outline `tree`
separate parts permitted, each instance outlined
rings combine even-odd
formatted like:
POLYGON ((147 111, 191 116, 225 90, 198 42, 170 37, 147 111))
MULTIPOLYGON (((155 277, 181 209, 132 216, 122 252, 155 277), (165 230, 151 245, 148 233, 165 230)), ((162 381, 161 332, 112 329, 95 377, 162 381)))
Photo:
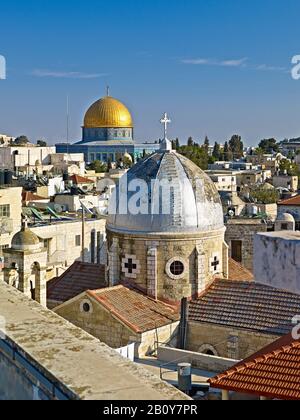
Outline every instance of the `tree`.
POLYGON ((300 176, 300 171, 297 164, 291 162, 290 160, 286 159, 282 159, 280 162, 279 168, 281 173, 284 174, 286 174, 290 176, 300 176))
POLYGON ((47 147, 47 142, 43 140, 38 140, 37 142, 37 146, 40 147, 47 147))
POLYGON ((28 140, 27 136, 23 135, 18 137, 17 137, 14 142, 15 145, 19 146, 23 146, 29 143, 29 138, 28 140))
POLYGON ((233 159, 233 155, 231 150, 227 141, 226 141, 224 145, 224 149, 223 152, 224 156, 224 160, 227 161, 227 162, 232 160, 233 159))
POLYGON ((210 142, 208 137, 206 135, 204 143, 204 147, 208 154, 209 150, 210 142))
POLYGON ((192 137, 189 137, 187 143, 188 146, 190 147, 194 146, 194 142, 192 137))
POLYGON ((261 185, 254 188, 251 193, 252 198, 256 200, 257 203, 262 204, 271 204, 276 203, 280 200, 280 195, 278 191, 274 188, 275 189, 270 190, 264 187, 264 185, 261 185))
POLYGON ((101 162, 102 161, 97 160, 93 162, 92 162, 89 167, 90 170, 94 170, 97 173, 103 173, 107 172, 108 168, 108 165, 101 162))
POLYGON ((175 147, 176 145, 175 149, 178 150, 179 150, 180 147, 180 143, 178 138, 176 138, 175 143, 175 147))
POLYGON ((274 138, 270 138, 268 139, 264 139, 260 141, 259 146, 264 152, 265 154, 278 153, 279 151, 279 144, 278 144, 276 139, 274 138))
POLYGON ((229 142, 229 146, 232 152, 234 160, 235 159, 241 159, 239 158, 243 157, 244 145, 242 141, 241 136, 237 135, 233 135, 231 138, 231 140, 229 142))
POLYGON ((215 143, 212 155, 216 160, 220 160, 221 154, 221 149, 220 145, 216 142, 215 143))

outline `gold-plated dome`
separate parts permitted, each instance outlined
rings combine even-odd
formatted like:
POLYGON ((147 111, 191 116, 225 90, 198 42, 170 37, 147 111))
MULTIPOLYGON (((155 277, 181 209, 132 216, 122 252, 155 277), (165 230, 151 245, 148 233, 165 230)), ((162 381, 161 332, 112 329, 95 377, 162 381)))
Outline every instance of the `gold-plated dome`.
POLYGON ((133 122, 132 117, 129 111, 126 106, 119 101, 109 96, 107 96, 99 100, 92 105, 87 112, 85 116, 84 123, 84 128, 133 128, 133 122))

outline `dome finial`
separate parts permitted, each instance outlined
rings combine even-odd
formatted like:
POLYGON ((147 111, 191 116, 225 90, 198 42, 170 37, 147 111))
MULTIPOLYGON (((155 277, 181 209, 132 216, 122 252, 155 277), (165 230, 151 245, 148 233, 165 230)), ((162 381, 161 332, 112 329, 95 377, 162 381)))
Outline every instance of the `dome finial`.
POLYGON ((106 88, 107 95, 105 96, 110 97, 110 87, 108 84, 106 88))
POLYGON ((160 149, 163 151, 172 151, 172 145, 171 141, 169 141, 167 137, 168 125, 169 124, 171 123, 171 119, 169 118, 167 113, 164 113, 164 115, 162 119, 160 121, 164 126, 164 138, 161 144, 161 145, 160 149))

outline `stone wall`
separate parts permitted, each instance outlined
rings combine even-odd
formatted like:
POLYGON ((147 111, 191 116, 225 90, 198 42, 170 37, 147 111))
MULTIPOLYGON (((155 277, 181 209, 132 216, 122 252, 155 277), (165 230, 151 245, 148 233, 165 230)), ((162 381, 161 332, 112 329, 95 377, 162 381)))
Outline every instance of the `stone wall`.
POLYGON ((13 237, 16 233, 20 231, 21 227, 21 221, 22 199, 22 188, 17 187, 11 188, 0 189, 0 205, 10 205, 10 217, 0 220, 0 224, 3 228, 3 230, 0 234, 0 258, 2 255, 2 248, 5 247, 10 246, 13 237))
POLYGON ((113 249, 118 245, 118 259, 114 258, 114 264, 110 266, 110 272, 120 272, 120 282, 129 283, 149 294, 167 302, 179 303, 183 297, 189 297, 199 295, 216 274, 225 274, 227 267, 227 253, 224 253, 224 229, 219 231, 194 234, 183 234, 143 236, 137 234, 133 235, 117 233, 107 230, 108 249, 113 249), (177 277, 172 275, 169 270, 170 264, 176 260, 182 262, 184 269, 183 274, 177 277), (134 272, 129 274, 123 267, 130 256, 136 266, 134 272), (217 264, 214 269, 215 260, 217 264))
POLYGON ((241 264, 251 271, 253 271, 253 255, 254 239, 254 235, 259 232, 267 232, 268 226, 259 219, 232 219, 227 221, 226 228, 225 240, 229 247, 229 256, 233 255, 232 254, 232 241, 242 241, 242 261, 239 262, 243 263, 241 264))
POLYGON ((143 357, 152 353, 156 348, 156 344, 157 340, 162 343, 169 342, 172 338, 176 337, 177 330, 179 323, 173 323, 157 329, 143 333, 143 334, 135 332, 124 323, 117 318, 99 303, 93 301, 87 294, 83 294, 78 297, 70 301, 63 304, 55 309, 56 313, 75 325, 81 328, 101 341, 113 348, 120 348, 132 343, 136 343, 136 357, 143 357), (81 309, 84 302, 88 302, 91 308, 90 313, 86 313, 81 309))
POLYGON ((292 292, 300 294, 300 232, 286 231, 278 232, 264 234, 255 235, 255 257, 254 255, 255 266, 254 273, 256 282, 266 285, 282 289, 288 290, 292 292))
POLYGON ((43 308, 35 302, 28 299, 18 291, 4 283, 0 281, 0 314, 5 323, 1 323, 0 330, 5 335, 0 342, 0 395, 4 398, 17 399, 21 396, 29 400, 42 398, 39 392, 32 392, 31 384, 47 393, 49 399, 110 400, 108 401, 129 400, 189 400, 189 398, 142 367, 122 358, 118 353, 93 337, 52 312, 43 308))
POLYGON ((220 326, 212 324, 204 323, 189 322, 188 325, 187 346, 187 350, 195 352, 201 352, 205 353, 208 351, 216 356, 233 359, 244 359, 252 355, 264 347, 277 340, 279 337, 275 335, 271 335, 244 330, 220 326))
POLYGON ((182 350, 176 348, 164 347, 158 347, 158 359, 160 362, 177 364, 183 362, 191 364, 193 368, 201 369, 201 370, 213 373, 213 374, 222 373, 230 368, 238 362, 238 360, 236 360, 214 356, 205 355, 197 352, 193 352, 182 350))

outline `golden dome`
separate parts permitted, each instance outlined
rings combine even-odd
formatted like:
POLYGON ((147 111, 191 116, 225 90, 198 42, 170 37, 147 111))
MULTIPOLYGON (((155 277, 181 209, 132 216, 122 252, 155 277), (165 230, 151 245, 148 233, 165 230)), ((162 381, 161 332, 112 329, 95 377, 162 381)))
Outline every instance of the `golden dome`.
POLYGON ((129 111, 124 104, 117 100, 109 96, 107 96, 99 100, 92 105, 87 112, 85 116, 84 123, 84 128, 133 128, 133 122, 132 117, 129 111))

